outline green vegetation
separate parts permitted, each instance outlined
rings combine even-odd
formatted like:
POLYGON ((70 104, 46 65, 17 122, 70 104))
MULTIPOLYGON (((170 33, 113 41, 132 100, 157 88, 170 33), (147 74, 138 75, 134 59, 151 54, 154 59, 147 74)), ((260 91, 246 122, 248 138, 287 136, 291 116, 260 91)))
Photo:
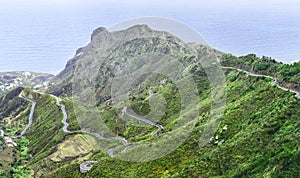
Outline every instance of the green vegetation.
MULTIPOLYGON (((199 147, 199 141, 202 129, 208 116, 208 111, 204 109, 201 113, 202 116, 193 132, 186 142, 169 155, 157 160, 144 163, 130 163, 107 157, 100 152, 97 159, 102 158, 91 172, 86 173, 86 177, 192 177, 262 177, 266 176, 275 177, 298 177, 300 165, 299 159, 300 155, 298 151, 300 127, 299 114, 300 102, 291 93, 283 91, 271 85, 270 81, 262 77, 253 77, 231 70, 227 70, 227 105, 224 117, 216 135, 219 141, 224 140, 222 145, 218 145, 213 143, 209 144, 204 147, 199 147), (221 130, 226 125, 228 126, 228 130, 221 130)), ((83 173, 80 173, 76 164, 71 164, 55 172, 55 176, 65 177, 67 172, 69 177, 81 177, 83 173)), ((210 103, 203 99, 199 104, 199 108, 209 108, 210 103)))
MULTIPOLYGON (((29 175, 33 169, 35 176, 58 177, 81 177, 82 175, 79 170, 79 163, 86 159, 98 160, 98 162, 90 172, 86 173, 85 177, 200 177, 296 177, 299 173, 299 151, 297 145, 299 145, 300 122, 298 118, 300 103, 290 92, 286 92, 272 85, 270 79, 262 77, 253 77, 230 69, 226 70, 227 82, 226 90, 227 94, 227 105, 222 122, 216 135, 219 139, 203 147, 199 147, 199 140, 205 124, 209 117, 210 105, 209 92, 206 87, 199 84, 198 89, 201 98, 196 106, 200 112, 200 116, 194 130, 187 140, 172 153, 160 159, 143 163, 126 162, 111 158, 92 145, 93 141, 89 141, 77 134, 65 134, 62 130, 62 113, 54 98, 49 95, 40 95, 28 89, 24 89, 24 95, 37 101, 37 105, 34 117, 34 123, 24 138, 18 141, 18 146, 14 150, 14 156, 17 161, 12 164, 12 173, 16 176, 23 177, 29 175), (84 147, 85 143, 89 143, 90 148, 84 147), (222 129, 225 125, 229 126, 227 130, 222 129), (80 147, 80 152, 75 150, 80 147), (217 141, 223 144, 214 143, 217 141)), ((141 115, 147 115, 149 111, 149 89, 153 90, 155 95, 160 95, 165 98, 167 109, 160 122, 165 128, 164 132, 171 131, 179 116, 178 112, 180 108, 178 90, 173 83, 167 81, 162 84, 158 83, 150 88, 146 86, 132 91, 129 95, 132 109, 141 115)), ((116 112, 121 109, 115 104, 113 106, 109 100, 98 105, 96 109, 101 115, 101 120, 118 135, 127 138, 133 142, 137 142, 151 139, 151 134, 156 128, 151 126, 137 127, 133 126, 134 119, 127 117, 128 123, 123 121, 116 112)), ((72 109, 74 102, 66 97, 63 101, 68 112, 70 126, 69 130, 80 130, 78 119, 81 115, 72 109)), ((174 130, 174 134, 180 134, 182 129, 174 130)), ((201 73, 201 68, 196 70, 192 68, 195 72, 201 73)), ((195 76, 196 81, 204 80, 195 76)), ((169 147, 166 143, 163 147, 169 147)), ((6 171, 1 175, 7 175, 6 171)))
POLYGON ((14 156, 16 160, 12 165, 12 173, 13 177, 28 177, 29 173, 30 170, 25 166, 26 164, 30 159, 30 157, 28 153, 28 148, 29 140, 25 138, 21 138, 21 139, 17 141, 17 147, 15 147, 14 152, 14 156))
POLYGON ((11 165, 13 162, 14 161, 12 156, 13 154, 13 148, 9 147, 4 147, 6 148, 2 148, 4 149, 0 151, 0 178, 1 176, 4 177, 11 177, 10 173, 12 168, 11 169, 11 165))
POLYGON ((210 119, 210 112, 213 104, 211 100, 213 92, 209 79, 221 81, 207 77, 218 72, 214 58, 221 56, 220 62, 224 66, 238 68, 259 74, 275 76, 279 85, 300 91, 300 63, 283 64, 266 57, 259 58, 252 54, 240 57, 224 54, 206 46, 194 44, 186 44, 174 37, 163 32, 157 32, 158 38, 147 28, 139 34, 142 27, 138 27, 134 32, 143 36, 123 41, 121 37, 127 31, 108 34, 113 36, 102 38, 101 45, 94 39, 88 47, 81 49, 85 53, 76 57, 68 63, 66 69, 56 78, 56 82, 49 91, 60 96, 68 114, 69 131, 83 130, 99 134, 107 138, 118 136, 125 138, 131 143, 135 142, 144 143, 151 142, 150 147, 135 145, 124 152, 119 140, 98 140, 93 136, 80 133, 64 133, 63 128, 61 107, 57 106, 56 98, 48 94, 41 94, 28 88, 17 88, 0 97, 1 127, 10 138, 19 133, 27 122, 31 104, 18 96, 20 92, 26 97, 36 101, 33 123, 24 137, 15 140, 18 146, 12 147, 4 147, 0 154, 0 176, 5 177, 151 177, 274 177, 300 177, 300 124, 299 115, 300 101, 291 92, 285 91, 272 84, 273 80, 263 77, 255 77, 230 69, 224 69, 226 81, 226 106, 224 115, 212 118, 221 121, 216 133, 205 146, 200 146, 200 140, 210 119), (185 141, 176 150, 165 156, 153 161, 143 162, 126 162, 109 156, 106 151, 115 146, 114 155, 131 158, 153 158, 161 153, 161 147, 167 151, 179 142, 177 136, 182 136, 194 124, 195 128, 185 141), (123 101, 113 100, 112 91, 112 82, 118 76, 134 80, 130 91, 126 90, 120 97, 128 96, 129 100, 123 101), (156 137, 151 136, 158 128, 139 120, 128 114, 129 110, 163 125, 164 129, 156 137), (158 72, 169 70, 168 74, 176 76, 177 82, 161 74, 140 75, 137 71, 150 67, 153 63, 158 72), (92 170, 84 174, 80 172, 79 164, 87 160, 98 160, 92 170), (185 106, 181 106, 182 92, 187 95, 200 94, 195 103, 188 100, 185 106), (189 77, 196 81, 195 91, 191 90, 189 84, 184 82, 189 77), (140 153, 139 149, 151 149, 155 154, 140 153), (183 71, 177 70, 176 61, 183 63, 183 71), (74 95, 72 86, 79 86, 78 96, 74 95), (81 96, 90 103, 82 103, 78 101, 81 96), (196 51, 198 56, 191 54, 189 47, 196 51), (127 113, 120 114, 123 108, 128 106, 127 113), (149 53, 154 56, 149 65, 149 53), (153 97, 149 97, 149 90, 153 91, 153 97), (110 39, 109 44, 105 43, 105 39, 110 39), (74 75, 72 70, 80 71, 74 75), (180 89, 178 83, 184 84, 180 89), (158 99, 154 104, 152 98, 158 99), (160 139, 166 136, 171 139, 160 139), (112 49, 111 44, 117 47, 112 49), (200 112, 194 115, 193 111, 200 112), (176 127, 178 123, 183 125, 176 127))
POLYGON ((291 64, 284 64, 280 62, 280 63, 271 58, 265 57, 260 58, 258 57, 254 54, 250 54, 245 56, 238 57, 228 54, 225 55, 223 55, 221 59, 221 63, 223 66, 240 68, 241 69, 255 73, 260 74, 272 76, 276 76, 277 80, 278 83, 282 85, 287 87, 288 88, 295 89, 300 92, 300 62, 298 62, 291 64))
POLYGON ((0 106, 0 110, 2 111, 5 121, 2 120, 1 129, 5 130, 5 135, 12 137, 18 134, 23 127, 21 128, 14 122, 22 122, 24 125, 28 123, 28 118, 30 110, 30 105, 28 101, 18 97, 19 93, 23 90, 23 95, 36 101, 37 103, 34 114, 33 123, 30 127, 25 136, 16 141, 18 147, 9 147, 0 152, 0 156, 4 162, 0 162, 4 170, 3 175, 5 175, 9 172, 16 177, 28 177, 25 175, 31 174, 33 169, 35 172, 35 176, 40 176, 41 172, 38 171, 46 172, 57 168, 63 164, 51 162, 49 159, 44 159, 56 151, 58 144, 64 140, 66 135, 62 130, 63 123, 61 123, 62 117, 62 113, 60 109, 56 104, 56 99, 46 94, 41 95, 41 94, 34 92, 30 89, 26 88, 18 88, 6 94, 4 101, 0 106), (12 124, 7 124, 8 120, 12 124), (7 163, 12 165, 7 165, 7 163))
POLYGON ((16 89, 11 91, 1 97, 0 98, 0 125, 0 129, 4 130, 7 135, 15 135, 20 133, 28 122, 28 116, 30 112, 30 103, 18 97, 15 97, 21 92, 23 88, 18 88, 16 89))

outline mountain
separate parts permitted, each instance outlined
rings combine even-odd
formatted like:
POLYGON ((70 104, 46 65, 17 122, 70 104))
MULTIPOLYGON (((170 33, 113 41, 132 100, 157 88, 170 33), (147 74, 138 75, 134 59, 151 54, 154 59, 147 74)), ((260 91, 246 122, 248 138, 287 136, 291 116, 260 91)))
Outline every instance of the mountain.
POLYGON ((297 63, 292 65, 283 64, 269 58, 250 55, 239 57, 224 53, 202 44, 186 43, 169 33, 154 30, 145 25, 137 25, 125 30, 110 32, 101 26, 92 33, 90 44, 77 50, 75 57, 68 62, 64 70, 52 79, 46 93, 35 92, 30 88, 20 87, 7 92, 0 97, 1 128, 4 133, 3 142, 11 137, 17 146, 4 145, 0 155, 0 176, 5 177, 215 177, 297 177, 300 173, 300 156, 299 149, 300 141, 299 118, 300 98, 295 97, 295 93, 299 94, 299 78, 300 70, 297 63), (24 129, 29 126, 24 135, 17 137, 24 129))
MULTIPOLYGON (((152 54, 157 53, 170 55, 189 54, 186 50, 189 48, 193 48, 196 50, 202 50, 203 53, 207 52, 216 54, 217 55, 221 55, 222 53, 205 45, 185 44, 183 41, 167 32, 153 30, 146 25, 137 25, 128 29, 120 31, 110 32, 102 26, 94 31, 91 36, 91 41, 88 45, 77 50, 75 57, 69 60, 64 70, 54 77, 52 81, 54 87, 49 89, 48 92, 56 95, 71 94, 70 91, 72 88, 72 83, 77 76, 74 77, 75 74, 78 75, 78 70, 92 69, 98 71, 102 64, 105 65, 113 64, 113 62, 122 62, 120 61, 115 61, 114 57, 125 55, 133 57, 151 53, 152 54), (110 57, 110 59, 106 58, 110 57)), ((89 74, 94 75, 91 71, 89 74)))
POLYGON ((4 93, 8 91, 9 90, 22 86, 28 87, 32 87, 37 89, 41 89, 46 87, 48 86, 48 82, 55 76, 51 74, 39 73, 37 73, 25 71, 17 71, 15 72, 1 72, 0 75, 0 93, 4 93))

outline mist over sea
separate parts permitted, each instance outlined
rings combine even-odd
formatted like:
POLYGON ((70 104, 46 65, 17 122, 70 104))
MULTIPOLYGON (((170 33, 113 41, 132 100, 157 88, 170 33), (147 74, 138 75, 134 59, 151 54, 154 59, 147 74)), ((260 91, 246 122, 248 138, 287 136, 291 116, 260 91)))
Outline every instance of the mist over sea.
POLYGON ((137 8, 128 6, 127 8, 116 7, 112 10, 102 5, 75 7, 67 9, 60 8, 54 9, 35 9, 20 7, 16 7, 12 9, 0 9, 0 71, 12 71, 21 70, 56 74, 63 69, 67 61, 74 56, 76 49, 85 45, 89 42, 92 31, 96 28, 102 26, 109 27, 121 21, 131 18, 149 16, 166 17, 180 21, 188 25, 198 31, 205 40, 212 46, 222 51, 238 55, 242 55, 250 53, 255 53, 259 56, 265 55, 286 63, 300 59, 300 14, 297 10, 277 9, 268 9, 262 10, 253 8, 246 11, 242 11, 238 8, 231 9, 225 8, 212 9, 202 8, 195 8, 191 10, 180 9, 169 9, 168 11, 158 8, 137 8))

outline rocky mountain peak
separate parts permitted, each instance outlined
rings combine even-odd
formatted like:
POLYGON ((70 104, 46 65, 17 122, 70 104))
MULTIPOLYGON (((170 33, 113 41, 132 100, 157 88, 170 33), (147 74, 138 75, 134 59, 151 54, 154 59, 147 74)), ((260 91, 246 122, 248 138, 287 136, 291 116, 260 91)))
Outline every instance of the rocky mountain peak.
MULTIPOLYGON (((52 81, 56 88, 51 88, 49 92, 60 96, 65 91, 70 91, 72 86, 72 80, 75 70, 84 66, 84 68, 92 68, 97 72, 101 66, 102 62, 108 58, 108 56, 113 56, 118 60, 129 55, 136 55, 144 53, 158 52, 162 54, 180 53, 184 54, 188 48, 188 44, 168 32, 151 29, 147 24, 138 24, 123 30, 115 31, 110 31, 103 27, 100 27, 94 30, 91 36, 91 41, 88 45, 77 50, 76 55, 70 60, 68 62, 64 70, 55 77, 52 81)), ((105 61, 109 64, 115 63, 117 61, 105 61)))
POLYGON ((98 44, 109 43, 107 42, 111 41, 111 34, 107 29, 103 27, 98 27, 100 28, 95 29, 92 34, 91 37, 91 43, 94 43, 98 44))
POLYGON ((137 24, 139 25, 135 25, 127 29, 129 31, 134 31, 143 32, 147 32, 154 31, 146 24, 137 24))
POLYGON ((96 29, 95 29, 92 34, 92 38, 97 35, 101 33, 108 33, 108 30, 104 27, 100 27, 96 29))
POLYGON ((94 30, 91 36, 91 41, 96 41, 100 39, 114 35, 120 34, 121 31, 122 35, 127 34, 141 34, 141 35, 147 32, 151 32, 153 31, 148 25, 144 24, 138 24, 140 25, 135 25, 127 29, 119 31, 111 32, 110 32, 104 27, 100 27, 94 30))

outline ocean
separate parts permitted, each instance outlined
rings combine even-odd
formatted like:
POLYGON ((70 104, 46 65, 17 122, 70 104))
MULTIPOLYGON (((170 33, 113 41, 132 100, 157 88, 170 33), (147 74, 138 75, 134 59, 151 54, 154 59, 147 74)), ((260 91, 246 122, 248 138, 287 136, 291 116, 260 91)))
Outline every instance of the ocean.
POLYGON ((75 55, 75 51, 80 47, 84 46, 89 42, 92 31, 98 27, 103 26, 108 28, 121 21, 132 18, 150 16, 165 17, 179 21, 193 28, 213 47, 225 52, 231 53, 237 55, 242 55, 250 53, 254 53, 260 56, 264 55, 286 63, 299 60, 300 58, 300 14, 297 10, 279 9, 262 9, 250 8, 246 10, 242 10, 238 8, 229 9, 225 8, 207 8, 175 9, 155 8, 117 7, 111 8, 104 5, 97 5, 93 6, 73 7, 68 9, 56 8, 48 8, 16 7, 9 9, 0 8, 0 71, 15 71, 17 70, 39 72, 44 72, 56 74, 63 69, 67 61, 75 55))

